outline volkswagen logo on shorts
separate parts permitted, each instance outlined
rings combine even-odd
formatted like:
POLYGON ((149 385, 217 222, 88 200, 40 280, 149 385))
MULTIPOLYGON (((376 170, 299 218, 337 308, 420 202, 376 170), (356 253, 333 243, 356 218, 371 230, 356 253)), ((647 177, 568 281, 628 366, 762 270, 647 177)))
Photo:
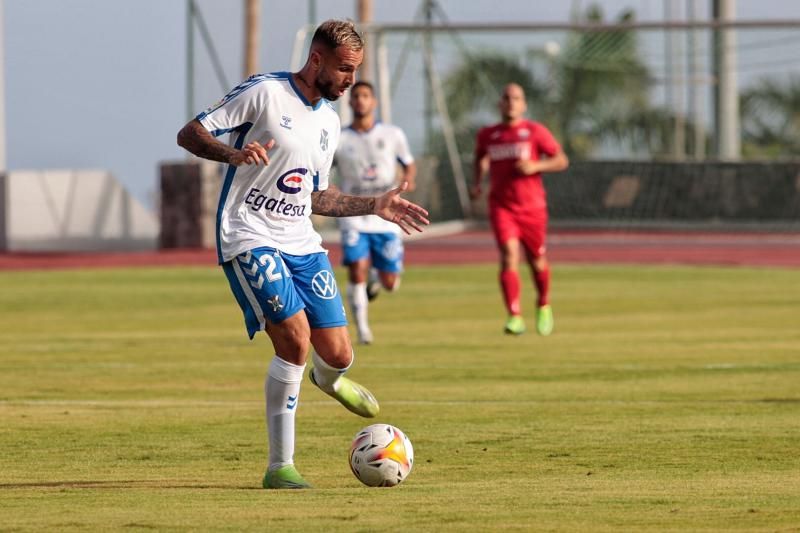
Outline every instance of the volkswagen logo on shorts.
POLYGON ((298 168, 287 171, 278 178, 277 183, 278 189, 287 194, 294 194, 299 193, 302 189, 301 185, 303 181, 303 177, 308 173, 308 169, 304 168, 298 168))
POLYGON ((314 275, 311 283, 314 293, 320 298, 328 300, 335 298, 338 293, 338 289, 334 275, 331 271, 323 270, 314 275))

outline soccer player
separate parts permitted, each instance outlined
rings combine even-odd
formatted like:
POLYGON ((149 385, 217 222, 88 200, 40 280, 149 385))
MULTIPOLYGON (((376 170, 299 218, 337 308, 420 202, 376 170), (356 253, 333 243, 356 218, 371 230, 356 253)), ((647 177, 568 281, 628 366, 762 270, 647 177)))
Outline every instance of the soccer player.
POLYGON ((222 100, 185 125, 178 135, 178 144, 197 156, 228 164, 217 211, 217 255, 242 311, 250 338, 264 328, 275 350, 265 381, 266 414, 269 437, 269 464, 262 483, 264 488, 278 489, 310 487, 294 467, 295 419, 301 382, 310 345, 314 366, 308 374, 312 383, 360 416, 375 417, 380 407, 369 390, 343 376, 353 362, 353 352, 346 326, 345 310, 321 238, 311 225, 310 213, 332 216, 376 215, 395 223, 408 233, 428 224, 426 210, 400 197, 406 183, 378 197, 347 196, 328 182, 333 155, 340 136, 340 119, 328 102, 338 99, 354 82, 354 76, 363 59, 363 40, 351 21, 330 20, 319 25, 312 39, 307 61, 300 71, 253 75, 231 91, 222 100), (228 145, 215 138, 230 133, 228 145))
POLYGON ((544 125, 524 118, 527 107, 524 91, 520 85, 511 83, 504 88, 499 105, 502 121, 495 125, 483 128, 478 132, 474 161, 474 183, 470 191, 473 198, 481 196, 481 181, 487 167, 490 175, 489 218, 501 257, 499 278, 508 315, 505 327, 505 333, 519 335, 526 331, 520 301, 519 265, 523 249, 531 269, 538 294, 536 328, 539 335, 550 335, 554 325, 552 309, 549 304, 550 271, 546 256, 545 240, 548 217, 545 191, 540 174, 565 170, 570 165, 567 157, 551 133, 544 125))
MULTIPOLYGON (((403 168, 400 182, 408 183, 407 191, 413 191, 415 187, 416 166, 405 135, 399 127, 375 121, 374 113, 377 102, 372 84, 360 80, 351 87, 349 103, 354 117, 352 124, 344 130, 333 161, 340 179, 341 190, 345 193, 360 196, 384 194, 397 186, 397 163, 403 168)), ((391 292, 399 287, 403 256, 403 245, 398 226, 371 214, 359 217, 339 218, 339 224, 342 234, 343 263, 348 267, 347 300, 356 323, 359 343, 369 344, 374 340, 368 321, 368 302, 376 297, 381 286, 391 292)))

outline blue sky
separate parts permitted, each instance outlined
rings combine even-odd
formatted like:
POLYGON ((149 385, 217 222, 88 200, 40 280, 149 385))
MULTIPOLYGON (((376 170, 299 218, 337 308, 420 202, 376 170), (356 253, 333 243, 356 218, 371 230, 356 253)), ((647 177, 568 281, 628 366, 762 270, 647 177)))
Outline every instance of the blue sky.
MULTIPOLYGON (((7 164, 9 169, 56 168, 109 168, 134 195, 150 207, 157 184, 159 161, 182 159, 185 155, 175 144, 175 134, 186 121, 185 76, 185 0, 4 0, 7 164)), ((571 4, 588 5, 590 0, 538 3, 535 12, 529 0, 444 0, 440 2, 452 22, 544 22, 567 21, 571 4)), ((287 70, 296 29, 308 21, 308 1, 262 1, 262 40, 260 50, 262 71, 287 70)), ((242 79, 242 0, 198 0, 232 86, 242 79)), ((737 0, 739 18, 800 18, 800 0, 737 0)), ((196 91, 197 113, 224 95, 197 37, 196 91)), ((375 22, 411 23, 420 1, 374 0, 375 22)), ((625 7, 635 8, 639 20, 662 20, 662 0, 598 0, 610 17, 625 7)), ((317 0, 317 19, 355 17, 355 0, 317 0)))

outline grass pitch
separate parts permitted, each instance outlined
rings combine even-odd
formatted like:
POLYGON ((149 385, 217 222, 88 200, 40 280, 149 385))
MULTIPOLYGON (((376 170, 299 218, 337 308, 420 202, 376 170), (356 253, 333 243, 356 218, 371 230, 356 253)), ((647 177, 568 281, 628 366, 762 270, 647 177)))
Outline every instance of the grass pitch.
MULTIPOLYGON (((555 265, 553 289, 556 331, 549 339, 530 333, 516 339, 501 334, 504 319, 494 266, 410 267, 399 294, 381 295, 370 310, 376 344, 358 349, 352 377, 371 387, 384 408, 376 421, 395 424, 408 434, 416 449, 416 465, 405 484, 388 490, 362 487, 349 471, 346 456, 351 437, 369 421, 356 418, 306 382, 301 396, 296 463, 315 490, 269 492, 259 489, 266 458, 262 382, 271 351, 265 335, 250 343, 221 270, 213 268, 2 273, 0 286, 0 530, 264 530, 275 531, 654 530, 797 530, 800 523, 800 271, 677 267, 579 267, 555 265)), ((527 302, 533 302, 532 284, 525 282, 527 302)), ((524 309, 532 331, 533 305, 524 309)))

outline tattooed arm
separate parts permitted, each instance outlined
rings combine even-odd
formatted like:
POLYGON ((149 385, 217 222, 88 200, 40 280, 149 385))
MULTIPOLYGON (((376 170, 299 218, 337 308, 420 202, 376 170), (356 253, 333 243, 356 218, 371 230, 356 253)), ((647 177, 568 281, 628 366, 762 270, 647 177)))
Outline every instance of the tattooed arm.
POLYGON ((238 150, 223 143, 214 138, 196 118, 185 125, 179 132, 177 138, 178 145, 195 155, 202 158, 225 163, 235 166, 239 166, 243 164, 269 164, 269 157, 267 153, 275 144, 274 139, 263 145, 257 142, 248 143, 242 150, 238 150))
POLYGON ((312 193, 312 213, 334 217, 341 217, 365 215, 375 213, 376 197, 364 197, 347 195, 335 186, 330 185, 328 189, 312 193))
POLYGON ((374 214, 399 225, 404 232, 411 234, 410 228, 422 232, 421 226, 429 224, 427 211, 421 207, 400 197, 400 193, 404 192, 409 185, 405 181, 401 186, 378 197, 362 197, 343 194, 337 187, 332 185, 326 190, 312 193, 312 213, 328 216, 341 217, 374 214))

